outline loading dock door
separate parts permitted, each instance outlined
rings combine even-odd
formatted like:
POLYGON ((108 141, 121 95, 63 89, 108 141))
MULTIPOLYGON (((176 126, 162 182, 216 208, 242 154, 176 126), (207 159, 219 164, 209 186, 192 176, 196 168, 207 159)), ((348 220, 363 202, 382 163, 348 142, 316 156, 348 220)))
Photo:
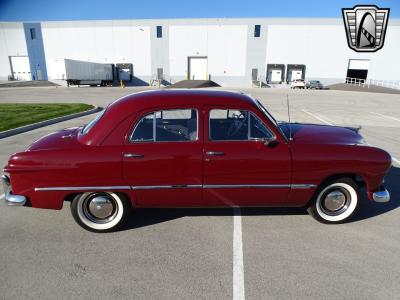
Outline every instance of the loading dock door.
POLYGON ((295 70, 291 70, 290 76, 291 76, 289 81, 292 81, 298 79, 302 79, 302 70, 294 69, 295 70))
POLYGON ((11 56, 10 59, 11 68, 13 77, 16 80, 32 80, 30 67, 29 60, 28 56, 11 56))
POLYGON ((349 59, 349 61, 347 73, 347 78, 354 78, 366 80, 367 78, 369 66, 370 64, 370 60, 366 59, 349 59))
POLYGON ((269 71, 268 78, 270 78, 270 82, 275 83, 280 83, 282 80, 282 70, 280 69, 273 69, 269 71))
POLYGON ((189 57, 189 68, 188 66, 189 72, 189 79, 192 80, 207 80, 208 78, 207 57, 189 57))

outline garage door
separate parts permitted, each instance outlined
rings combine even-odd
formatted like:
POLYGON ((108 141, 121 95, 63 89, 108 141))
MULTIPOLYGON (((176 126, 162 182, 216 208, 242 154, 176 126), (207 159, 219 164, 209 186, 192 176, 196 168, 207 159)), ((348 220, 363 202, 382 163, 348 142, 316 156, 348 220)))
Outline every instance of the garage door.
POLYGON ((299 70, 295 69, 291 71, 291 81, 293 81, 297 79, 302 79, 302 70, 299 70))
POLYGON ((208 78, 207 63, 207 57, 190 57, 189 60, 189 79, 194 80, 207 80, 208 78))
POLYGON ((347 78, 352 78, 366 80, 368 75, 368 71, 370 63, 370 60, 366 59, 349 59, 349 61, 347 73, 347 78))
POLYGON ((15 80, 31 80, 31 74, 29 62, 29 58, 26 56, 11 56, 10 59, 11 67, 13 74, 12 74, 15 80))
POLYGON ((270 72, 269 77, 271 82, 281 82, 282 80, 282 70, 280 69, 272 69, 270 72))

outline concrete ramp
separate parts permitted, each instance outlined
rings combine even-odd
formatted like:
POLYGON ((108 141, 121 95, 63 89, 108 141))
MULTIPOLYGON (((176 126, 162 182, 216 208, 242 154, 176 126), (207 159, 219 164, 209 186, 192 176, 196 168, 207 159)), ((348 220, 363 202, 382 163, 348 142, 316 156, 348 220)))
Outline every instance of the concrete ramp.
POLYGON ((220 87, 220 85, 210 80, 183 80, 176 83, 166 87, 164 88, 201 88, 216 87, 220 87))
POLYGON ((327 86, 326 88, 332 90, 352 91, 361 92, 381 93, 390 94, 400 94, 400 90, 379 86, 374 85, 370 85, 369 88, 366 86, 360 86, 342 83, 338 83, 340 84, 335 84, 327 86))

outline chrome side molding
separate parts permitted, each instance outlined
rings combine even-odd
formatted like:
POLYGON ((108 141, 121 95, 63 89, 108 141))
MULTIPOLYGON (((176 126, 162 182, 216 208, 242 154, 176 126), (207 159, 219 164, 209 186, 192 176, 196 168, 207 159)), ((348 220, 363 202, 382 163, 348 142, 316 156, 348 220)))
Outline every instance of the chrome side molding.
POLYGON ((243 184, 230 184, 212 185, 190 184, 188 185, 182 184, 180 185, 165 185, 143 186, 97 186, 63 187, 43 187, 33 189, 36 191, 75 191, 79 190, 83 191, 100 190, 140 190, 163 189, 169 189, 192 188, 219 189, 226 188, 279 188, 302 189, 307 189, 314 188, 318 185, 312 184, 243 184))
POLYGON ((291 189, 308 189, 317 187, 317 185, 315 184, 291 184, 291 189))
POLYGON ((48 187, 36 188, 33 190, 38 191, 71 191, 80 190, 84 191, 91 190, 129 190, 130 188, 130 186, 88 186, 84 187, 48 187))
POLYGON ((203 188, 209 189, 228 188, 290 188, 290 184, 247 184, 245 185, 203 185, 203 188))
POLYGON ((162 186, 131 186, 132 190, 143 190, 160 189, 168 189, 185 188, 202 188, 202 185, 164 185, 162 186))

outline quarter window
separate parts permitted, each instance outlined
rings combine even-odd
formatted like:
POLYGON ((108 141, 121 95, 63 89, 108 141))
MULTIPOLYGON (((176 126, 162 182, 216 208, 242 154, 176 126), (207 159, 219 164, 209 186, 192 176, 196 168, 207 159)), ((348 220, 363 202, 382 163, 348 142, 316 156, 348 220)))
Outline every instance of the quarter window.
POLYGON ((150 141, 172 142, 177 141, 193 141, 197 140, 198 131, 197 126, 197 111, 194 109, 180 109, 178 110, 165 110, 154 112, 143 117, 137 124, 131 136, 131 141, 137 142, 150 141))
POLYGON ((210 131, 210 139, 214 141, 221 141, 232 140, 239 141, 244 140, 265 139, 269 139, 273 137, 273 135, 270 131, 258 117, 252 113, 244 110, 229 110, 215 109, 210 111, 209 129, 210 131))

